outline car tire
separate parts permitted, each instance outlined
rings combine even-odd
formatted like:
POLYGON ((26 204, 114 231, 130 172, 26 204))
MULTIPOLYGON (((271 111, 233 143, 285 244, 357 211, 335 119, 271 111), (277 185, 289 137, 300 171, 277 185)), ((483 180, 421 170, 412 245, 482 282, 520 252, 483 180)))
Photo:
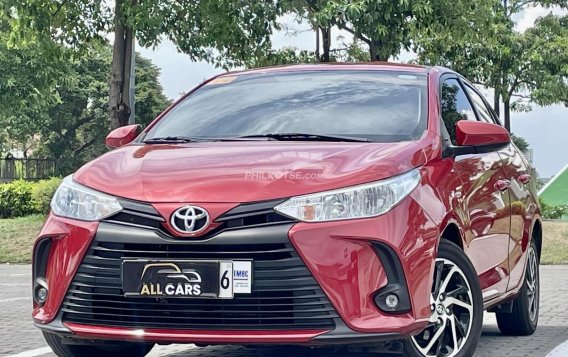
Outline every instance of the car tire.
POLYGON ((435 265, 431 299, 432 305, 432 316, 426 329, 404 341, 404 356, 421 357, 461 357, 472 356, 480 339, 483 319, 483 299, 478 277, 472 264, 463 251, 456 245, 446 240, 441 240, 435 265))
POLYGON ((55 334, 47 332, 43 332, 43 335, 47 343, 56 355, 60 357, 96 357, 100 356, 111 357, 121 357, 125 356, 134 357, 145 357, 155 345, 151 343, 136 343, 126 342, 106 341, 91 345, 86 340, 80 344, 72 344, 64 343, 63 338, 55 334))
POLYGON ((524 281, 518 296, 513 300, 512 313, 496 313, 496 317, 499 329, 502 334, 512 336, 527 336, 533 334, 536 330, 538 323, 539 312, 540 292, 539 259, 535 242, 532 240, 527 253, 527 259, 525 276, 524 281))

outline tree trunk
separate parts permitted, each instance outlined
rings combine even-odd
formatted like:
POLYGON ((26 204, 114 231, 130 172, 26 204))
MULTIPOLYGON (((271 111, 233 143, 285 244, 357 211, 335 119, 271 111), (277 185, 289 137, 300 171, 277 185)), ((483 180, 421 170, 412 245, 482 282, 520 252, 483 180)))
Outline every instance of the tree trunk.
POLYGON ((322 36, 323 53, 320 59, 320 62, 330 62, 330 58, 331 36, 331 28, 320 27, 320 29, 322 36))
POLYGON ((505 128, 510 132, 511 132, 510 113, 510 98, 503 98, 504 108, 504 112, 505 128))
POLYGON ((316 27, 315 34, 316 32, 316 43, 315 54, 318 61, 320 61, 320 31, 319 27, 316 27))
POLYGON ((498 117, 500 116, 500 94, 498 90, 496 88, 494 91, 494 110, 498 117))
POLYGON ((115 4, 114 25, 115 38, 113 48, 113 54, 109 95, 109 105, 111 130, 123 126, 128 125, 131 109, 129 107, 131 58, 133 41, 133 30, 129 29, 125 26, 124 15, 122 9, 124 2, 130 0, 116 0, 115 4))
POLYGON ((369 46, 370 57, 371 61, 388 61, 389 56, 387 55, 389 54, 384 53, 382 43, 380 40, 371 40, 369 46))

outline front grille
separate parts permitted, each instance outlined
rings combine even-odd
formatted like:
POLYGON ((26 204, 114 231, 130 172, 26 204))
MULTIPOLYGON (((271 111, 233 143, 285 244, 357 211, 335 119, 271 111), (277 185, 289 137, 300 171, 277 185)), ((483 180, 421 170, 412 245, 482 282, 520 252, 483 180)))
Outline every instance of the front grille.
MULTIPOLYGON (((205 235, 200 237, 200 239, 207 239, 224 231, 229 230, 267 226, 290 223, 296 220, 282 215, 276 212, 273 208, 284 200, 272 200, 242 204, 226 212, 217 218, 215 221, 219 226, 205 235)), ((119 199, 123 209, 119 213, 104 219, 104 221, 129 226, 156 230, 167 237, 171 234, 165 230, 162 225, 164 219, 156 209, 151 204, 123 199, 119 199)))
POLYGON ((254 244, 200 244, 196 245, 164 243, 160 244, 117 243, 109 240, 99 241, 95 240, 87 253, 70 287, 62 307, 63 320, 77 323, 144 328, 219 329, 333 329, 337 313, 313 277, 289 242, 254 244), (233 300, 146 298, 124 298, 121 283, 121 258, 221 259, 253 259, 253 293, 246 295, 236 295, 233 300))

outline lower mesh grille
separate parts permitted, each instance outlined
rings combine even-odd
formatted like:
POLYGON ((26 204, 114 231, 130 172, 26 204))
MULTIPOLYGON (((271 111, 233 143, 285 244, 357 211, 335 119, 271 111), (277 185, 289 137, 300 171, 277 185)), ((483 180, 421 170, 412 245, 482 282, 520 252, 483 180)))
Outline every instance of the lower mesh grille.
POLYGON ((71 285, 62 307, 64 321, 80 323, 143 328, 216 329, 332 329, 337 315, 331 304, 290 243, 277 244, 233 245, 211 245, 149 244, 103 242, 95 241, 90 248, 71 285), (233 300, 130 298, 124 297, 121 284, 121 258, 221 259, 235 260, 252 258, 254 275, 252 295, 235 295, 233 300))

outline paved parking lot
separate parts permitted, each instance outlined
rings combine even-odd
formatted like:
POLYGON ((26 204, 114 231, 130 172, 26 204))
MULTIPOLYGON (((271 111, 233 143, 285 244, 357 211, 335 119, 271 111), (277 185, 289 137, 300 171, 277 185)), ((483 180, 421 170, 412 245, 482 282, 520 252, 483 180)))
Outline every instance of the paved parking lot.
MULTIPOLYGON (((499 334, 492 314, 486 314, 482 338, 475 357, 502 356, 545 356, 557 346, 568 340, 568 266, 542 266, 541 271, 541 310, 539 328, 533 336, 525 337, 504 337, 499 334)), ((31 306, 30 267, 25 265, 0 265, 0 275, 3 279, 0 283, 0 356, 13 356, 24 357, 43 356, 47 357, 54 356, 46 346, 39 331, 32 326, 30 314, 31 306)), ((199 348, 189 345, 156 346, 150 356, 188 357, 250 357, 255 356, 288 357, 292 355, 296 357, 356 357, 364 355, 362 353, 330 350, 331 349, 301 350, 278 349, 272 348, 253 349, 238 347, 215 347, 199 348)), ((556 356, 565 356, 563 353, 556 356)))

